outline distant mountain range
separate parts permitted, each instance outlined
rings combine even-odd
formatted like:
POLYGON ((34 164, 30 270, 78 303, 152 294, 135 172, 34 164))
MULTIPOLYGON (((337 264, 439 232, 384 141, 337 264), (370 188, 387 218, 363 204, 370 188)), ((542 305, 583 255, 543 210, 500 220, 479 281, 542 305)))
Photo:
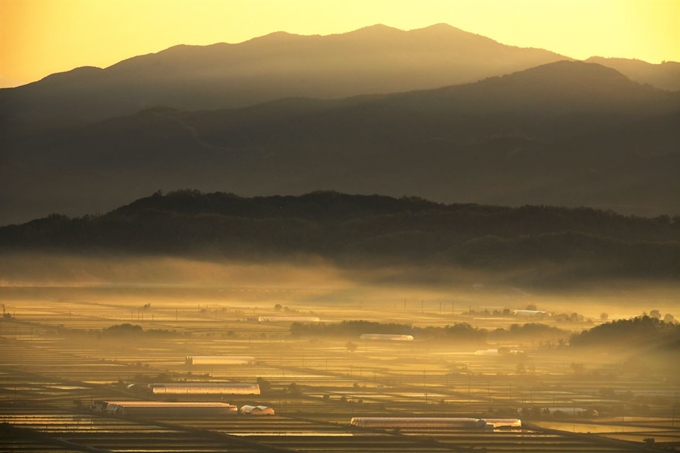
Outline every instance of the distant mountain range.
POLYGON ((592 57, 584 61, 591 63, 595 63, 615 69, 628 77, 632 80, 640 83, 647 84, 660 88, 673 91, 680 91, 680 62, 667 61, 659 64, 653 64, 639 60, 618 58, 592 57))
POLYGON ((237 44, 224 43, 207 46, 177 46, 158 53, 131 58, 105 69, 85 67, 47 77, 41 81, 16 88, 0 90, 0 114, 23 118, 89 121, 134 113, 142 109, 160 105, 192 110, 242 107, 289 97, 335 98, 433 88, 475 81, 567 58, 545 50, 513 47, 443 24, 417 30, 405 31, 378 25, 343 34, 324 36, 302 36, 279 32, 237 44))
MULTIPOLYGON (((23 222, 55 212, 73 215, 106 211, 125 202, 157 191, 186 188, 234 192, 246 195, 299 194, 321 189, 353 193, 421 196, 443 202, 471 202, 516 205, 525 203, 599 207, 640 215, 679 214, 680 205, 680 93, 634 82, 618 71, 599 64, 565 60, 559 55, 538 49, 515 48, 444 25, 406 32, 378 25, 342 35, 304 37, 278 33, 239 44, 198 47, 178 46, 156 54, 132 58, 106 69, 82 68, 18 88, 0 90, 0 224, 23 222)), ((651 65, 641 62, 606 60, 641 79, 676 67, 672 64, 651 65)))
MULTIPOLYGON (((105 69, 85 67, 49 76, 38 82, 15 88, 0 89, 0 115, 39 120, 88 122, 137 112, 141 109, 162 105, 180 109, 195 110, 242 107, 290 97, 342 98, 363 94, 381 94, 462 84, 502 75, 569 58, 546 50, 503 45, 488 38, 463 31, 448 25, 440 24, 422 29, 405 31, 378 25, 343 34, 324 36, 302 36, 279 32, 237 44, 224 43, 207 46, 178 46, 153 54, 130 58, 105 69)), ((616 69, 633 80, 666 89, 680 90, 680 63, 671 62, 655 65, 634 60, 595 58, 594 62, 616 69)))

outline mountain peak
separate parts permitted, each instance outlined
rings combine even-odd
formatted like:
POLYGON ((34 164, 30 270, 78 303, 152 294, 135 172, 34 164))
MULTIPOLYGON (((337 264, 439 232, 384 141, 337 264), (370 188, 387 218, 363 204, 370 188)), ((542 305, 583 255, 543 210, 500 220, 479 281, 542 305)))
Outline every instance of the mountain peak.
POLYGON ((443 32, 447 33, 454 32, 459 32, 468 33, 458 28, 448 24, 444 23, 435 24, 425 27, 411 30, 411 32, 423 32, 427 31, 430 32, 443 32))
MULTIPOLYGON (((631 81, 627 77, 618 71, 609 67, 604 66, 600 64, 581 61, 564 60, 550 63, 525 70, 517 74, 525 73, 528 74, 532 73, 541 74, 553 74, 561 78, 577 80, 581 77, 593 77, 613 79, 617 79, 621 81, 631 81)), ((505 76, 507 77, 513 76, 512 74, 505 76)))
POLYGON ((365 27, 346 33, 340 34, 343 35, 372 36, 377 35, 389 35, 402 34, 405 32, 399 29, 382 24, 375 24, 370 26, 365 27))
POLYGON ((307 36, 295 34, 283 31, 277 31, 262 36, 256 37, 246 41, 242 44, 258 42, 274 42, 287 41, 292 39, 301 38, 306 38, 307 36))

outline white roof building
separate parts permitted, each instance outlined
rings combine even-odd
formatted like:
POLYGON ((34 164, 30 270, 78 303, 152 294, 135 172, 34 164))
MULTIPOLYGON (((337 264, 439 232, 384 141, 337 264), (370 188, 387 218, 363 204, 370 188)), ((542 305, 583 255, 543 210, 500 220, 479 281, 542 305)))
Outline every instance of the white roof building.
POLYGON ((520 419, 489 419, 467 418, 431 417, 353 417, 350 421, 351 425, 370 428, 489 428, 493 429, 498 428, 521 428, 522 424, 520 419))
POLYGON ((232 415, 237 413, 237 407, 228 403, 216 402, 169 402, 147 401, 111 401, 103 403, 103 409, 107 412, 119 415, 134 415, 138 416, 151 415, 181 416, 194 415, 232 415))
POLYGON ((350 420, 350 424, 361 427, 376 428, 435 428, 439 427, 446 428, 453 428, 457 427, 464 428, 482 428, 486 425, 483 420, 475 418, 457 418, 435 417, 354 417, 350 420))
POLYGON ((185 363, 189 365, 251 365, 255 363, 255 358, 251 356, 186 356, 185 363))
POLYGON ((149 386, 154 394, 237 394, 260 395, 260 389, 258 384, 224 383, 154 383, 149 386))
POLYGON ((486 424, 485 428, 495 428, 493 429, 502 428, 522 428, 522 423, 520 419, 494 419, 486 418, 482 420, 484 420, 486 424))
POLYGON ((256 406, 248 405, 243 405, 240 410, 241 414, 252 415, 275 415, 274 409, 270 407, 260 405, 256 406))
POLYGON ((292 316, 288 317, 282 316, 258 316, 258 322, 320 322, 320 318, 311 316, 292 316))
POLYGON ((393 341, 413 341, 414 337, 411 335, 384 334, 383 334, 364 334, 360 335, 360 340, 372 340, 393 341))
POLYGON ((517 316, 524 317, 543 317, 550 316, 550 313, 546 312, 547 311, 531 310, 513 310, 513 314, 517 316))

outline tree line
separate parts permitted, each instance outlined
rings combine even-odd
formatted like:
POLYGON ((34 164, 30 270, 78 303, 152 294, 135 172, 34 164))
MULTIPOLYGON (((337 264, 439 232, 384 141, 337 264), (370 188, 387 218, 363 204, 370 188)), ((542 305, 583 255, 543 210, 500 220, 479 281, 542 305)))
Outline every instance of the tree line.
POLYGON ((411 335, 416 339, 441 340, 445 341, 449 340, 460 343, 484 345, 490 342, 514 340, 527 342, 561 338, 568 339, 568 331, 539 323, 513 324, 507 329, 500 328, 489 331, 490 330, 475 327, 466 322, 456 323, 442 327, 429 326, 425 327, 417 327, 409 324, 391 323, 385 323, 363 320, 353 320, 336 323, 307 323, 295 322, 290 325, 290 334, 295 337, 332 337, 357 339, 361 334, 378 334, 411 335))
POLYGON ((505 269, 509 267, 532 267, 561 266, 578 279, 595 276, 616 277, 680 278, 680 217, 643 218, 588 208, 566 208, 546 206, 501 207, 472 204, 441 204, 414 197, 361 196, 329 192, 316 192, 301 196, 243 197, 219 192, 206 194, 191 190, 166 194, 157 193, 105 214, 70 218, 56 214, 20 225, 0 227, 0 250, 49 250, 87 253, 104 251, 149 254, 203 255, 250 260, 304 254, 319 255, 342 263, 354 262, 358 259, 379 262, 431 263, 463 266, 475 269, 505 269))

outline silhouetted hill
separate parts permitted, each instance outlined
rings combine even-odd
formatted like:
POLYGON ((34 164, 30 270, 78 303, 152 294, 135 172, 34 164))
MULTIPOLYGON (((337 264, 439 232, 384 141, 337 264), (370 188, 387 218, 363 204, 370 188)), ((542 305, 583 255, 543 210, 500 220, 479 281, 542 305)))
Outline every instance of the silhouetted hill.
POLYGON ((315 192, 300 196, 281 196, 246 198, 224 193, 204 193, 187 190, 164 195, 158 194, 141 199, 101 216, 88 216, 72 219, 56 215, 19 225, 0 228, 0 251, 54 251, 74 253, 106 253, 163 254, 249 260, 290 258, 300 255, 319 255, 343 265, 382 264, 422 264, 460 267, 488 272, 519 272, 524 283, 584 281, 615 278, 676 279, 680 276, 680 218, 643 219, 585 208, 572 209, 543 206, 527 206, 516 208, 467 204, 441 204, 414 197, 395 198, 375 195, 367 196, 341 194, 336 192, 315 192))
POLYGON ((41 120, 70 118, 86 122, 133 113, 141 109, 159 105, 194 110, 241 107, 288 97, 339 98, 363 94, 387 93, 473 82, 488 77, 508 73, 567 58, 545 50, 513 47, 445 25, 441 24, 419 30, 405 31, 378 25, 343 34, 324 36, 300 36, 279 32, 237 44, 216 44, 208 46, 176 46, 157 53, 130 58, 105 69, 79 68, 20 87, 0 90, 0 114, 41 120))
POLYGON ((680 324, 665 321, 645 315, 627 320, 620 320, 606 323, 572 336, 570 344, 578 348, 605 348, 609 351, 645 351, 649 352, 662 350, 671 351, 680 351, 680 324))
POLYGON ((639 83, 648 84, 663 89, 676 91, 680 90, 680 62, 673 62, 669 61, 658 64, 652 64, 640 60, 617 58, 591 57, 585 62, 597 63, 614 69, 625 75, 632 80, 639 83))
POLYGON ((227 190, 250 196, 275 193, 300 194, 321 188, 356 193, 413 194, 444 202, 472 202, 520 205, 524 203, 597 206, 640 215, 679 214, 680 206, 680 94, 636 84, 610 68, 581 62, 559 62, 471 84, 388 95, 362 96, 339 100, 288 99, 240 109, 190 112, 167 108, 148 109, 135 114, 93 124, 10 138, 3 150, 3 223, 23 221, 57 211, 72 215, 102 211, 149 192, 191 187, 206 191, 227 190))

